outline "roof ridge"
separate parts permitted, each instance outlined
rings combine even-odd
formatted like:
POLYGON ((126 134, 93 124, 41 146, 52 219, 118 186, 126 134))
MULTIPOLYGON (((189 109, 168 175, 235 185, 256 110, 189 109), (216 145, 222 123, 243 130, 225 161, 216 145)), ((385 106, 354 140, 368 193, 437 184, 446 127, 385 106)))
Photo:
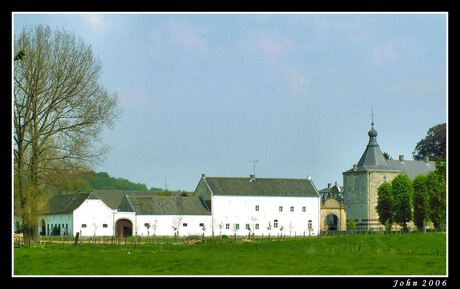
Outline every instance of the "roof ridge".
MULTIPOLYGON (((308 180, 307 177, 303 178, 286 178, 278 177, 280 178, 268 177, 269 178, 263 177, 256 177, 256 181, 258 179, 265 179, 282 180, 308 180)), ((251 177, 210 177, 206 176, 206 179, 211 178, 231 179, 248 179, 251 177)))

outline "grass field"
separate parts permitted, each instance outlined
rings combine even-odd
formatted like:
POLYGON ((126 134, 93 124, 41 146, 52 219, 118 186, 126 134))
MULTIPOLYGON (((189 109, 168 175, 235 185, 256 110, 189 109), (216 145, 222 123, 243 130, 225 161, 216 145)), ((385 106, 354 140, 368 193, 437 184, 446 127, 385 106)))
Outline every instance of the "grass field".
POLYGON ((14 275, 230 275, 446 275, 446 232, 430 232, 432 233, 357 235, 303 238, 267 239, 255 241, 207 238, 204 243, 187 244, 183 242, 173 243, 159 243, 128 245, 81 244, 77 245, 53 243, 46 243, 44 247, 24 248, 14 248, 14 275))

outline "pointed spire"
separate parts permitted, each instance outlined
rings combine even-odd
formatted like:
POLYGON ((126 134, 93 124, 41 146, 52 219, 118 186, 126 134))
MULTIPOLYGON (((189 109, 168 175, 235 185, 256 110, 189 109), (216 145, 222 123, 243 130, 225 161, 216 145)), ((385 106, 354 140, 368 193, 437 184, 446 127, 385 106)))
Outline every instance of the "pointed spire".
POLYGON ((370 137, 369 144, 370 145, 378 146, 376 140, 377 132, 374 128, 373 115, 373 108, 371 105, 371 128, 368 133, 369 137, 370 137))
POLYGON ((374 128, 373 115, 373 109, 371 106, 371 128, 368 133, 369 138, 369 142, 362 156, 357 165, 358 168, 373 169, 389 169, 388 165, 384 157, 382 152, 381 152, 376 138, 377 136, 377 132, 374 128))
POLYGON ((373 117, 373 107, 371 104, 371 126, 373 127, 374 126, 373 117))

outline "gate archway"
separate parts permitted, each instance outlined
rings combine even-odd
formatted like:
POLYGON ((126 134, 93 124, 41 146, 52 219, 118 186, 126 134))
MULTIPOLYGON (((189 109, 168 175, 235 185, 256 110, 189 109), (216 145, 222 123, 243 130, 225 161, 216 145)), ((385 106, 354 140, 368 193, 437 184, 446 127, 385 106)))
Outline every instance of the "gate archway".
POLYGON ((328 214, 326 217, 327 230, 337 230, 338 228, 338 220, 339 218, 334 214, 328 214))
POLYGON ((132 230, 133 226, 131 221, 127 219, 121 219, 116 222, 116 237, 125 237, 132 236, 132 230))
POLYGON ((335 230, 340 231, 344 231, 347 229, 346 225, 347 215, 344 207, 342 203, 332 198, 328 198, 325 202, 321 202, 321 218, 320 225, 321 231, 335 230))

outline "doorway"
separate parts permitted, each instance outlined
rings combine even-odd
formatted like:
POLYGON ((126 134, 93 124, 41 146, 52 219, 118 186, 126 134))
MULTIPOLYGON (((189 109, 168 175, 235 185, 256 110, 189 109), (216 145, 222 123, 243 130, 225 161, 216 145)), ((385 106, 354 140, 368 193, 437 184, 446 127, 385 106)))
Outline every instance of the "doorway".
POLYGON ((330 214, 326 216, 327 231, 328 230, 337 230, 338 222, 338 217, 334 214, 330 214))
POLYGON ((125 237, 132 236, 132 224, 130 220, 125 219, 121 219, 116 222, 116 237, 125 237))

